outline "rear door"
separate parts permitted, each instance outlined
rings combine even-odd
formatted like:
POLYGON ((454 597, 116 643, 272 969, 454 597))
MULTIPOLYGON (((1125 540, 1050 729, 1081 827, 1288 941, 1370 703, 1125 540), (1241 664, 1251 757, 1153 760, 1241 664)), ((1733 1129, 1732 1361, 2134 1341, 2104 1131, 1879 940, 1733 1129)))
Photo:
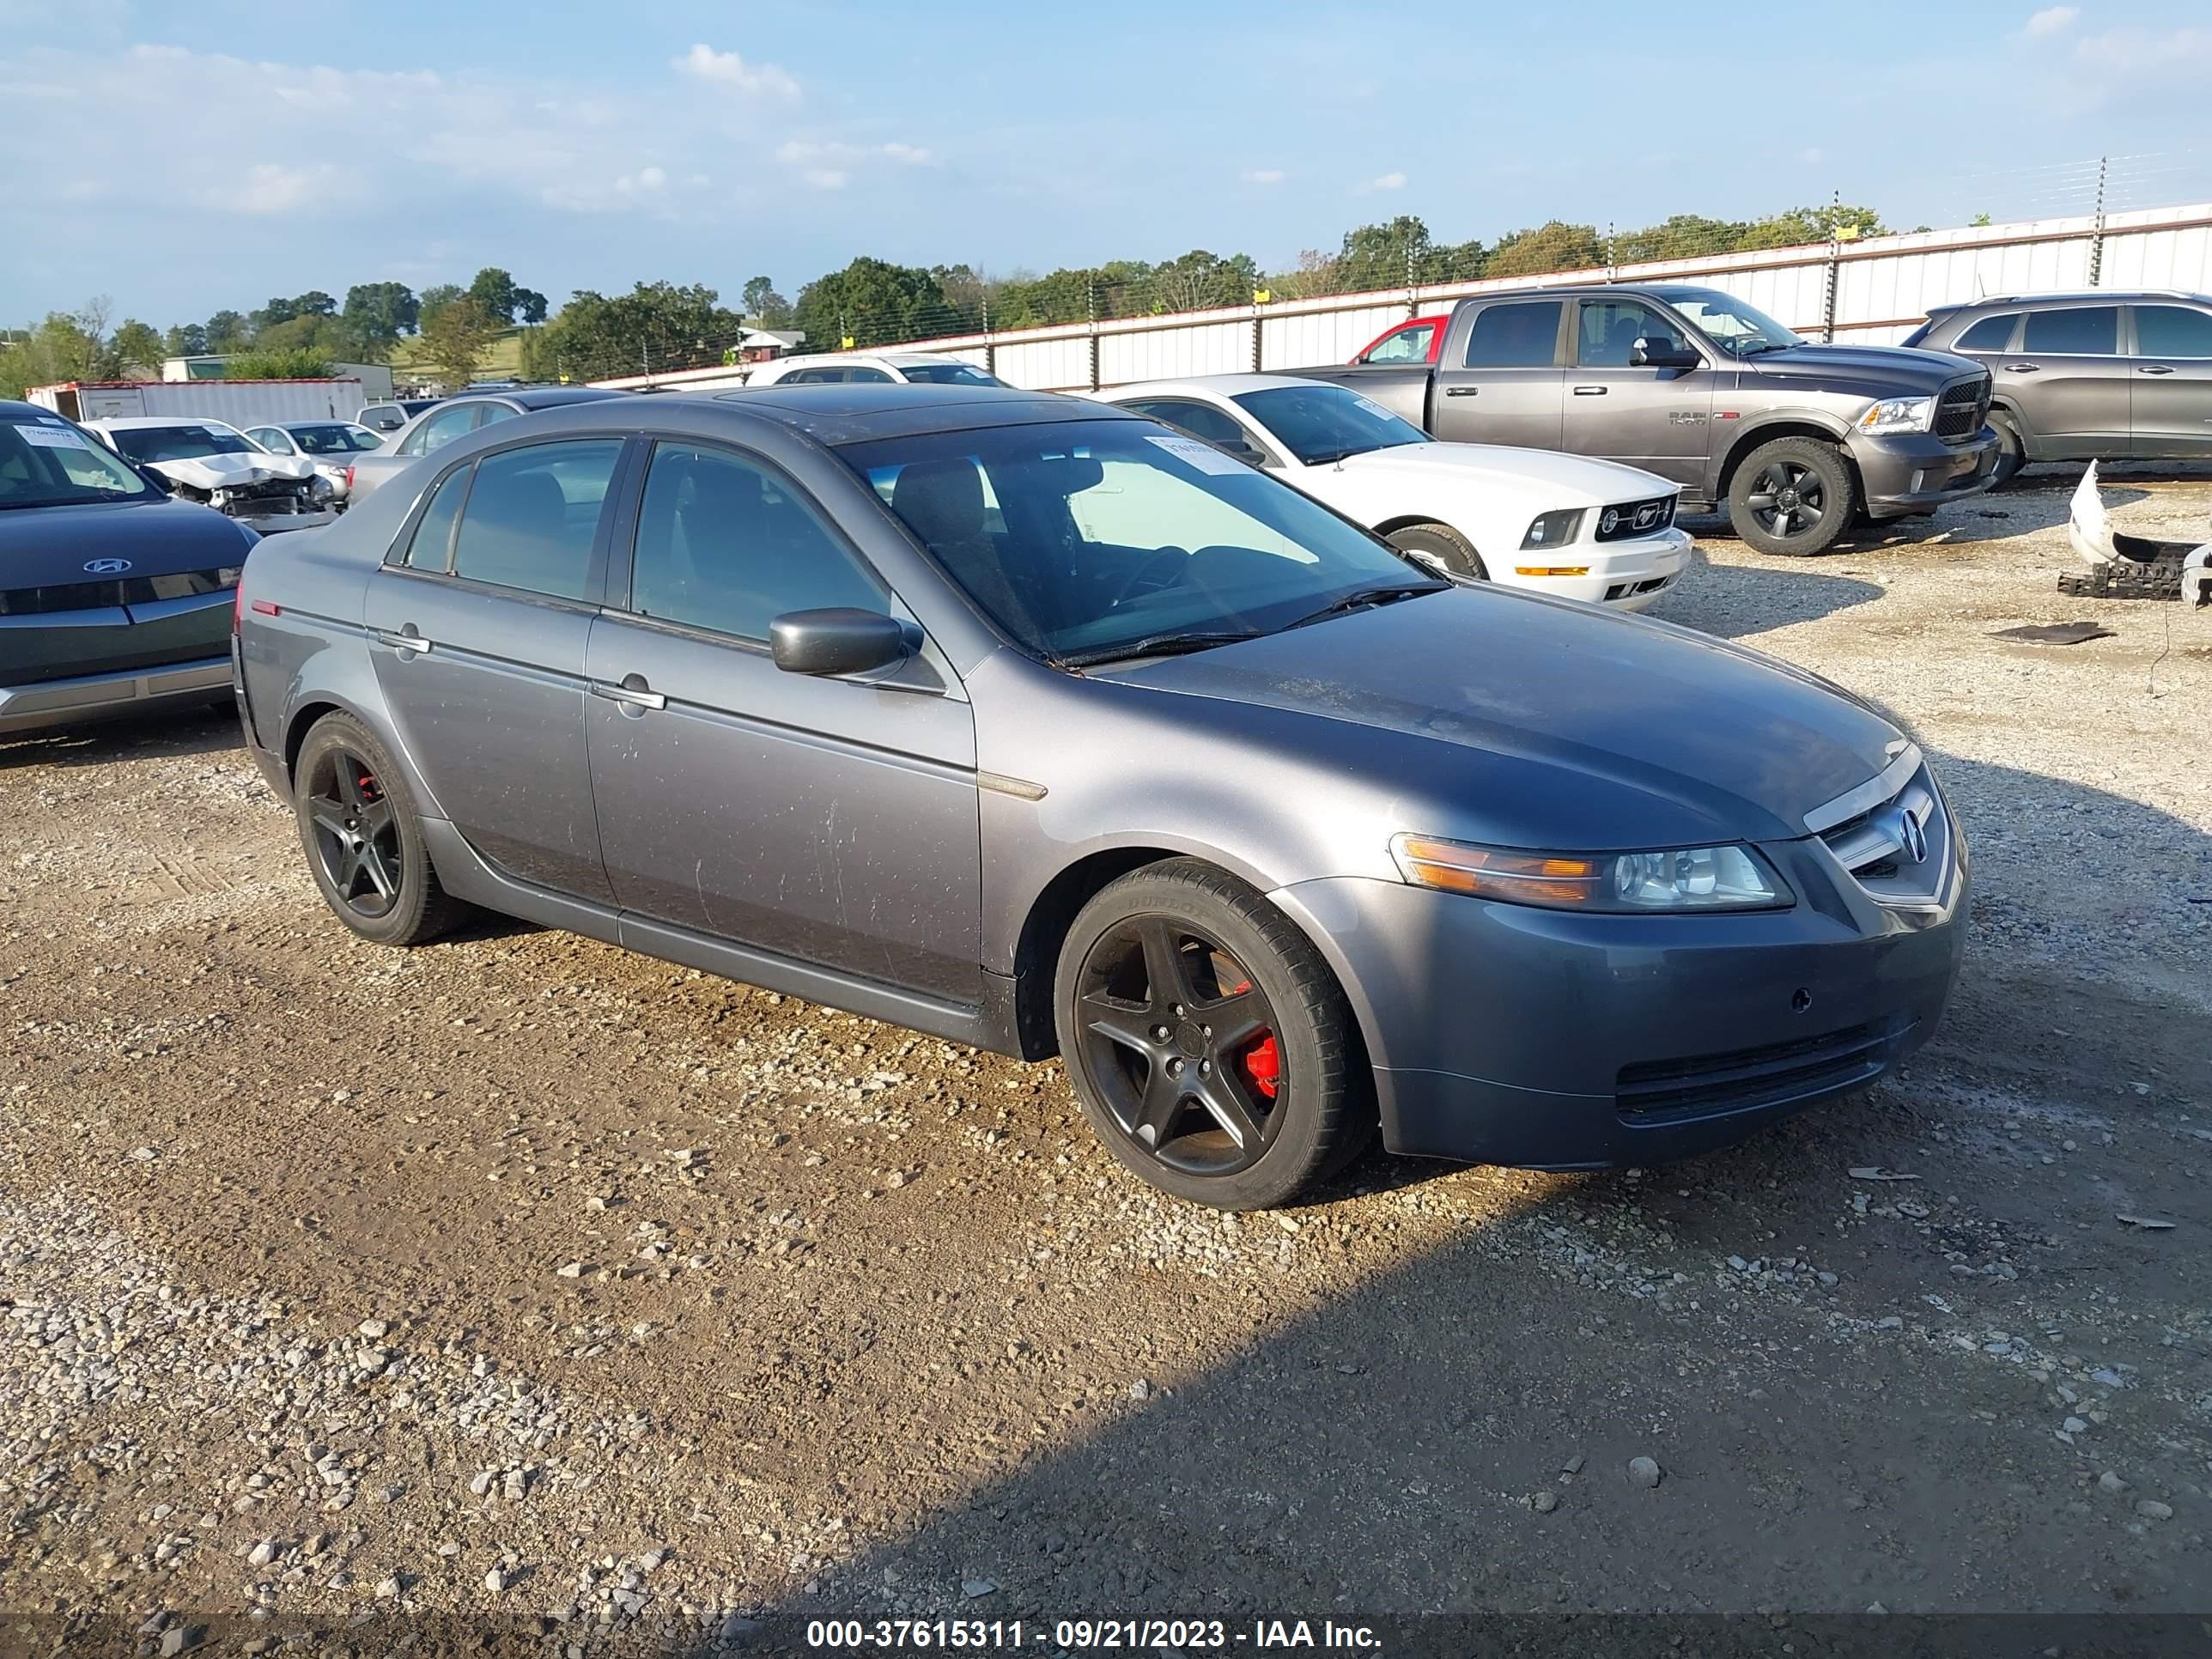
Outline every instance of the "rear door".
POLYGON ((1640 467, 1698 494, 1705 489, 1709 445, 1708 424, 1717 374, 1687 331, 1648 303, 1631 298, 1584 298, 1577 304, 1572 365, 1565 378, 1565 446, 1568 452, 1640 467), (1688 369, 1638 367, 1632 361, 1638 340, 1698 350, 1700 366, 1688 369))
POLYGON ((2120 352, 2121 307, 2116 304, 2029 309, 2017 348, 2001 356, 2000 375, 2017 386, 2020 408, 2039 440, 2038 448, 2056 459, 2118 457, 2129 453, 2130 443, 2130 382, 2134 378, 2120 352))
POLYGON ((2212 453, 2212 307, 2180 303, 2140 303, 2132 307, 2133 349, 2130 376, 2132 453, 2144 457, 2201 457, 2212 453))
POLYGON ((591 632, 587 664, 589 747, 600 830, 614 891, 625 911, 836 971, 972 1006, 980 997, 980 835, 972 713, 959 686, 919 653, 891 669, 845 679, 782 672, 767 647, 770 619, 787 611, 848 605, 913 620, 802 489, 766 459, 741 449, 664 441, 653 446, 635 517, 630 574, 591 632))
POLYGON ((603 591, 607 546, 603 509, 625 446, 618 437, 550 441, 490 453, 447 475, 431 493, 395 555, 371 577, 364 612, 376 676, 401 738, 439 805, 478 853, 520 880, 600 902, 610 899, 590 787, 584 718, 586 641, 603 591))
POLYGON ((1565 370, 1559 353, 1571 302, 1562 299, 1516 299, 1468 304, 1446 341, 1435 375, 1430 430, 1438 439, 1557 450, 1562 443, 1565 370))

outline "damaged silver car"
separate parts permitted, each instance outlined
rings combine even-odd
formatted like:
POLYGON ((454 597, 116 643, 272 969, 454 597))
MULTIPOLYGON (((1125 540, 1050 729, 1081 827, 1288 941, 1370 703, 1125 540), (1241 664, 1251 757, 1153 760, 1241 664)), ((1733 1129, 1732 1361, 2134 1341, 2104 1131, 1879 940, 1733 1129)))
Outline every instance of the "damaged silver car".
POLYGON ((256 446, 237 429, 216 420, 143 416, 88 421, 85 427, 176 497, 214 507, 264 536, 326 526, 337 517, 334 489, 307 457, 273 455, 256 446))

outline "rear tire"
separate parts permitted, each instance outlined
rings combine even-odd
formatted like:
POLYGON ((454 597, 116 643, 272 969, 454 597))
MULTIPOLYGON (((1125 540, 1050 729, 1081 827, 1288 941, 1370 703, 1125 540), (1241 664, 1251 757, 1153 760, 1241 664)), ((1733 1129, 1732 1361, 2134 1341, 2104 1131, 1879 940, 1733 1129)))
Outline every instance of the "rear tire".
POLYGON ((1756 550, 1771 556, 1808 556, 1825 552, 1853 525, 1859 507, 1857 481, 1842 451, 1834 444, 1808 438, 1791 437, 1775 440, 1753 449, 1738 465, 1729 483, 1728 505, 1731 525, 1738 537, 1756 550))
POLYGON ((1144 867, 1108 885, 1078 915, 1065 941, 1055 976, 1054 1010, 1060 1054, 1086 1118, 1115 1158, 1153 1186, 1194 1203, 1238 1211, 1273 1208, 1351 1160, 1365 1145, 1376 1120, 1371 1078, 1352 1011, 1319 951, 1283 914, 1245 884, 1199 860, 1177 859, 1144 867))
POLYGON ((1386 538, 1399 550, 1449 575, 1480 580, 1489 580, 1486 568, 1474 546, 1456 531, 1443 524, 1429 523, 1407 526, 1389 534, 1386 538))
POLYGON ((2026 464, 2024 443, 2017 428, 2010 417, 2000 411, 1992 411, 1987 422, 1999 439, 1999 450, 1992 469, 1990 488, 2001 487, 2015 477, 2026 464))
POLYGON ((325 715, 309 730, 298 753, 293 774, 295 817, 314 882, 332 910, 353 932, 373 942, 402 947, 428 942, 450 930, 469 907, 445 892, 432 866, 404 778, 383 745, 358 720, 342 713, 325 715))

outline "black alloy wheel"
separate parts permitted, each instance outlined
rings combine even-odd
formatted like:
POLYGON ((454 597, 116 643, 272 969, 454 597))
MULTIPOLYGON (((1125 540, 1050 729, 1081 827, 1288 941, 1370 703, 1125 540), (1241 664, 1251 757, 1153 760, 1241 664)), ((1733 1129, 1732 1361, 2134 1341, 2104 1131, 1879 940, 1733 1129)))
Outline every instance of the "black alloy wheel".
POLYGON ((1285 1120, 1285 1095, 1297 1082, 1285 1073, 1274 1009, 1246 969, 1221 944, 1187 921, 1158 914, 1127 918, 1095 941, 1079 969, 1077 1012, 1085 1067, 1115 1125, 1140 1154, 1185 1176, 1208 1177, 1235 1174, 1259 1162, 1285 1120))
POLYGON ((1756 550, 1771 556, 1804 556, 1825 552, 1850 529, 1860 506, 1857 478, 1844 454, 1832 442, 1790 436, 1768 442, 1747 456, 1730 480, 1726 496, 1735 532, 1756 550))
POLYGON ((1747 504, 1761 529, 1779 541, 1816 532, 1824 520, 1827 504, 1823 479, 1809 466, 1789 458, 1778 458, 1761 469, 1753 480, 1747 504))
POLYGON ((390 915, 399 897, 404 874, 396 811, 371 763, 344 747, 331 747, 319 755, 305 782, 306 806, 320 871, 328 888, 346 908, 367 921, 390 915))

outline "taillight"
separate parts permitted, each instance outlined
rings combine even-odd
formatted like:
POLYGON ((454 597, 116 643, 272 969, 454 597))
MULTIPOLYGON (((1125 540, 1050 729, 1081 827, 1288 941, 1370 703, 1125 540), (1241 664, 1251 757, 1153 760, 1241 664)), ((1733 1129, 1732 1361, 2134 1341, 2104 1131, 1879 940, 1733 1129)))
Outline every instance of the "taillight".
POLYGON ((352 489, 355 483, 356 467, 349 464, 344 470, 343 477, 345 487, 349 493, 352 489))
POLYGON ((233 623, 233 634, 237 635, 242 630, 242 619, 245 600, 241 581, 234 589, 233 623))

